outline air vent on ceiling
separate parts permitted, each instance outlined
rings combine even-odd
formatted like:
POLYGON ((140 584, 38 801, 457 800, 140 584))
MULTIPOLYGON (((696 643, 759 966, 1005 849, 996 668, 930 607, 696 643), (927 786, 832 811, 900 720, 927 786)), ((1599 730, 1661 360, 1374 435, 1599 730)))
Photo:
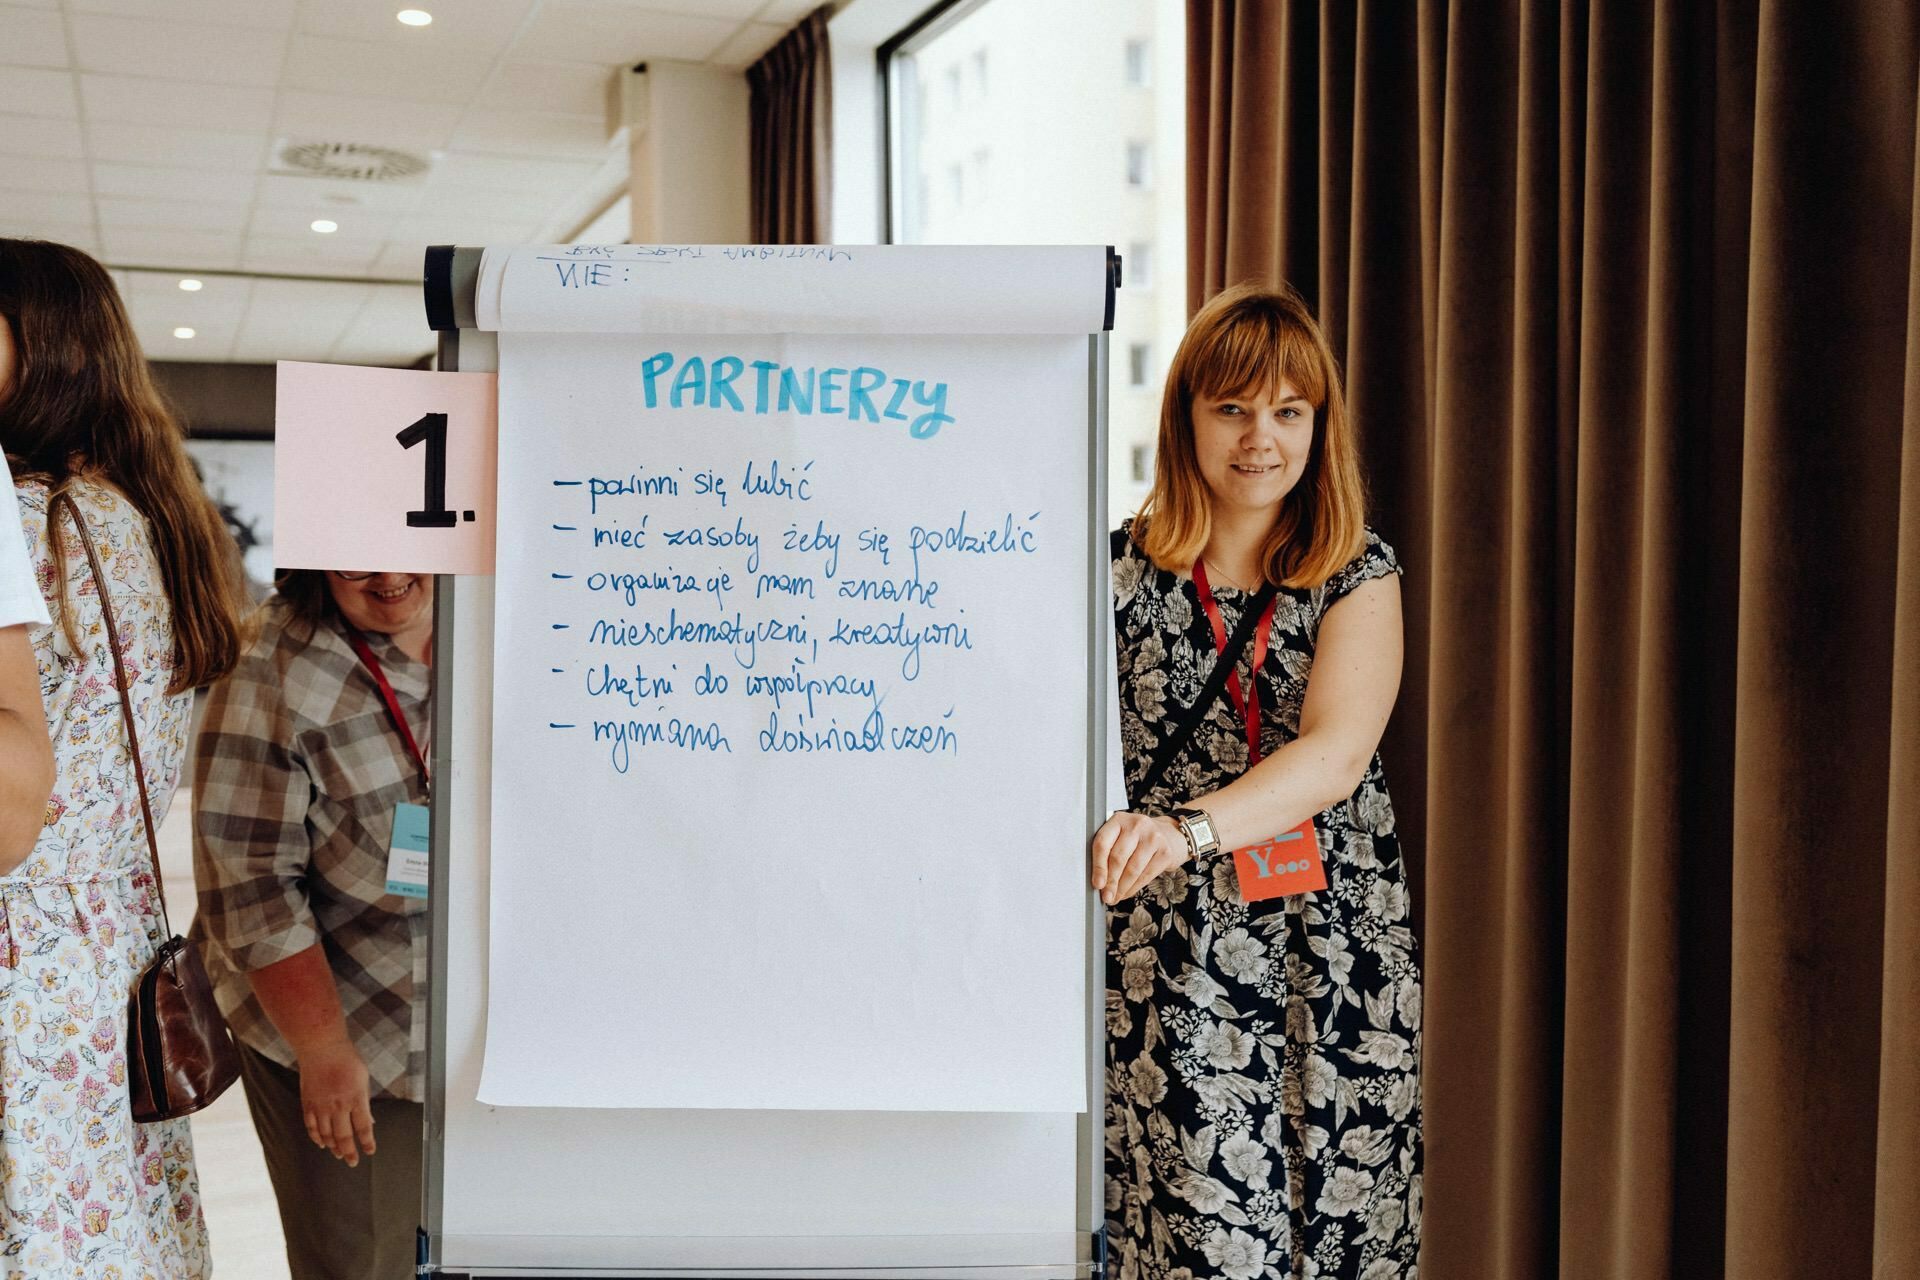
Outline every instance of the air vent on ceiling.
POLYGON ((273 172, 354 181, 386 182, 418 177, 426 172, 431 162, 427 156, 381 146, 347 142, 301 141, 283 139, 276 142, 271 168, 273 172))

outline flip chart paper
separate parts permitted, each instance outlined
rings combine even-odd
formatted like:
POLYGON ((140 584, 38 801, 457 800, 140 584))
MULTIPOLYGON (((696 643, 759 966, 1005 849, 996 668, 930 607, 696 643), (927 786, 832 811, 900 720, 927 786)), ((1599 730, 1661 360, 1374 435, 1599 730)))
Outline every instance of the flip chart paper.
POLYGON ((280 567, 427 573, 486 574, 493 572, 495 463, 495 375, 488 373, 453 373, 280 361, 277 374, 275 457, 275 558, 280 567), (437 504, 429 502, 428 487, 437 453, 442 471, 437 504), (444 440, 434 441, 433 415, 444 415, 444 440), (411 445, 396 438, 411 431, 411 445))
POLYGON ((984 252, 977 247, 925 246, 575 245, 486 250, 475 294, 478 327, 503 331, 716 333, 1087 334, 1105 327, 1107 252, 1102 246, 1015 246, 984 252))
POLYGON ((482 1102, 517 1106, 1071 1112, 1084 1109, 1087 591, 1096 538, 1087 525, 1086 337, 905 336, 892 324, 886 334, 503 333, 488 1012, 482 1102))

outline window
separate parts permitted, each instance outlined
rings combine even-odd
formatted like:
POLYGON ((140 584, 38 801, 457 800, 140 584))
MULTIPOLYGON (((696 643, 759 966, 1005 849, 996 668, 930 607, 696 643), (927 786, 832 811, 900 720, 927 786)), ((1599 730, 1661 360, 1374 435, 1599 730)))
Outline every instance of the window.
POLYGON ((1144 189, 1151 184, 1151 161, 1149 144, 1143 141, 1129 141, 1126 146, 1126 185, 1134 189, 1144 189))
POLYGON ((1130 343, 1128 349, 1129 387, 1142 388, 1149 386, 1151 379, 1151 349, 1149 343, 1130 343))
MULTIPOLYGON (((1156 167, 1176 183, 1183 166, 1183 89, 1177 76, 1153 71, 1178 67, 1184 57, 1186 10, 1180 0, 1135 0, 1123 22, 1102 23, 1109 35, 1061 42, 1064 6, 1049 0, 960 0, 881 47, 888 115, 887 239, 903 244, 1113 244, 1126 258, 1109 344, 1108 499, 1115 519, 1138 507, 1150 479, 1158 420, 1158 380, 1186 322, 1183 201, 1156 198, 1156 167)), ((1106 14, 1107 0, 1086 0, 1073 11, 1106 14)))
POLYGON ((1152 287, 1153 277, 1152 244, 1148 241, 1133 241, 1129 246, 1128 255, 1122 266, 1124 286, 1144 290, 1152 287))

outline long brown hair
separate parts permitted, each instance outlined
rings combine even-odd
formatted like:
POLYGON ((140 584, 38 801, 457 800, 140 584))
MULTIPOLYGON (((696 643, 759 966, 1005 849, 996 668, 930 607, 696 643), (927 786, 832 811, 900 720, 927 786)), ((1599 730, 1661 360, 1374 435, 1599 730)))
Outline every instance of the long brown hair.
MULTIPOLYGON (((231 670, 241 653, 246 599, 238 561, 221 518, 197 480, 184 446, 184 433, 160 397, 115 286, 102 265, 80 250, 44 241, 0 238, 0 321, 11 324, 17 363, 11 391, 0 405, 0 441, 17 481, 37 479, 56 491, 76 478, 101 480, 120 490, 148 522, 173 618, 175 669, 170 693, 210 684, 231 670)), ((60 521, 48 521, 59 598, 67 588, 60 521)))
POLYGON ((1195 397, 1218 399, 1275 389, 1286 380, 1314 406, 1316 420, 1306 469, 1283 502, 1261 554, 1265 579, 1287 587, 1317 587, 1346 565, 1365 545, 1366 502, 1356 431, 1347 411, 1338 366, 1305 301, 1288 285, 1272 290, 1241 284, 1216 294, 1193 318, 1172 361, 1164 389, 1153 486, 1132 529, 1141 549, 1162 569, 1186 573, 1204 550, 1211 534, 1211 501, 1195 452, 1191 407, 1195 397))

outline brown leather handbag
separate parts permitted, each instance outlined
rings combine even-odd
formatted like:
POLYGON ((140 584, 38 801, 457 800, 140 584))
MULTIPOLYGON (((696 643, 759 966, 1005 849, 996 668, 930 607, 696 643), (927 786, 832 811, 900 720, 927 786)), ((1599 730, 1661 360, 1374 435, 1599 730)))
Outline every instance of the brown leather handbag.
POLYGON ((153 881, 165 934, 171 935, 131 989, 129 1001, 127 1064, 132 1116, 138 1122, 170 1120, 199 1111, 214 1102, 239 1076, 239 1059, 204 968, 192 943, 171 932, 143 764, 126 673, 105 576, 84 519, 69 494, 59 493, 49 507, 64 507, 78 532, 96 588, 112 655, 123 721, 134 766, 153 881))

